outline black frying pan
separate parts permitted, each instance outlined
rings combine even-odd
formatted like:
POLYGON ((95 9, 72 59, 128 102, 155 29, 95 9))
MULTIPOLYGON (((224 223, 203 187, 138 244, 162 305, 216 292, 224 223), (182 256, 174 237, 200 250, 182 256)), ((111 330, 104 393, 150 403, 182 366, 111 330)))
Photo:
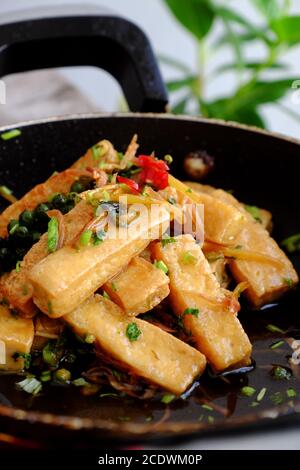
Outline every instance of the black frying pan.
MULTIPOLYGON (((89 147, 102 138, 109 138, 119 150, 124 149, 134 133, 138 133, 142 153, 148 153, 155 149, 157 155, 173 154, 172 172, 176 177, 185 178, 182 166, 183 157, 191 151, 204 149, 216 158, 216 166, 206 183, 233 190, 239 199, 271 210, 274 216, 275 228, 274 236, 279 241, 294 233, 300 232, 299 207, 300 142, 237 124, 190 117, 174 117, 163 113, 167 102, 166 92, 148 40, 136 26, 120 18, 107 16, 71 16, 30 20, 0 26, 0 75, 48 67, 72 65, 93 65, 106 69, 118 80, 122 87, 130 108, 136 114, 90 115, 46 119, 40 122, 17 124, 22 133, 19 138, 5 142, 0 137, 0 181, 20 196, 35 184, 44 180, 54 171, 66 168, 89 147)), ((127 399, 82 397, 74 390, 54 388, 34 399, 14 389, 15 376, 0 376, 0 432, 17 435, 33 445, 65 445, 79 441, 83 445, 92 445, 109 439, 132 440, 158 439, 207 434, 231 430, 246 430, 267 425, 299 423, 300 402, 286 397, 286 388, 291 387, 300 391, 300 374, 298 365, 290 382, 274 381, 269 374, 272 363, 287 365, 287 358, 292 352, 288 345, 272 350, 269 345, 280 337, 300 337, 299 306, 299 295, 297 291, 265 311, 251 311, 243 306, 241 320, 254 344, 253 358, 256 362, 256 369, 249 373, 229 376, 226 382, 219 378, 206 376, 201 379, 200 386, 186 400, 179 400, 167 407, 157 400, 145 403, 127 399), (238 390, 247 383, 259 390, 263 387, 267 388, 266 396, 256 408, 251 406, 252 400, 240 396, 238 390), (201 408, 201 401, 208 396, 218 408, 212 411, 201 408), (265 327, 271 323, 281 327, 286 334, 271 333, 265 327), (279 392, 283 398, 282 404, 274 404, 269 397, 279 392)), ((293 260, 299 271, 300 259, 294 256, 293 260)), ((0 133, 9 129, 1 128, 0 133)))

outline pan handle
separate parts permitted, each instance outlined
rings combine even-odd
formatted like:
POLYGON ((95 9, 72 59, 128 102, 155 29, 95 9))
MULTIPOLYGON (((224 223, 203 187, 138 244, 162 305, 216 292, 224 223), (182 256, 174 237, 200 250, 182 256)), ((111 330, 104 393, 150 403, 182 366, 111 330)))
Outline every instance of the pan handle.
POLYGON ((166 112, 167 94, 152 48, 148 39, 141 29, 129 21, 120 17, 100 14, 72 15, 52 15, 42 18, 26 19, 26 15, 16 22, 9 22, 0 24, 0 77, 20 72, 57 67, 84 65, 96 66, 105 70, 114 76, 121 86, 131 111, 156 112, 166 112))

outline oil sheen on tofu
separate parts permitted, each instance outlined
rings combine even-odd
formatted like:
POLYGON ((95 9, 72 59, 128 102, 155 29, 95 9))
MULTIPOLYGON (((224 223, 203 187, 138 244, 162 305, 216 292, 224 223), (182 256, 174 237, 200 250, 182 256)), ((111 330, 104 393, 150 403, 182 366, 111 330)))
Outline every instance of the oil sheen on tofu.
POLYGON ((221 288, 199 246, 190 235, 176 236, 176 242, 163 246, 160 242, 153 244, 153 257, 164 262, 169 269, 170 285, 170 300, 174 311, 177 315, 182 317, 185 329, 192 334, 198 348, 205 356, 214 369, 218 371, 237 365, 249 363, 251 351, 251 344, 236 315, 226 307, 226 299, 231 293, 221 288), (196 309, 198 315, 184 314, 190 308, 196 309), (188 253, 190 262, 186 262, 186 253, 188 253))
POLYGON ((63 318, 71 326, 78 335, 84 336, 93 331, 97 345, 110 356, 120 361, 127 369, 177 395, 183 393, 204 370, 206 363, 205 357, 200 352, 157 327, 145 321, 135 318, 134 322, 140 331, 140 335, 135 341, 131 341, 126 333, 128 325, 132 322, 132 318, 128 317, 118 306, 111 301, 99 295, 94 295, 74 311, 63 318))

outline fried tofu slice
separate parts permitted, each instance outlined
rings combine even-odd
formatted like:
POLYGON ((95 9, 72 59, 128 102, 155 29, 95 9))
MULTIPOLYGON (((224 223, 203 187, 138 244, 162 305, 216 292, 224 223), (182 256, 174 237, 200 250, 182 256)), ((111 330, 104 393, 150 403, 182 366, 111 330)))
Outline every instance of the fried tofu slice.
POLYGON ((262 262, 233 259, 229 261, 229 266, 233 276, 237 282, 247 281, 250 287, 245 290, 245 295, 254 307, 258 308, 265 304, 276 300, 283 294, 289 290, 299 282, 298 276, 291 262, 275 241, 263 227, 258 223, 252 222, 248 222, 236 239, 236 243, 242 247, 242 250, 252 251, 275 259, 280 264, 274 265, 268 262, 262 262))
POLYGON ((221 371, 239 364, 248 364, 251 352, 251 344, 236 315, 237 306, 235 310, 230 308, 232 293, 221 288, 199 246, 190 235, 176 236, 176 242, 164 246, 159 242, 152 245, 152 254, 157 260, 161 260, 168 266, 170 281, 170 300, 173 310, 182 320, 186 331, 191 333, 199 349, 206 357, 208 361, 216 371, 221 371), (189 258, 193 262, 185 263, 186 253, 190 254, 189 258))
POLYGON ((198 183, 194 182, 186 182, 186 185, 195 191, 202 193, 206 193, 224 202, 233 206, 245 215, 249 221, 253 221, 253 219, 260 222, 262 226, 270 232, 271 232, 273 227, 272 220, 272 216, 271 212, 265 209, 260 208, 253 206, 249 206, 246 204, 239 202, 233 195, 226 191, 221 189, 217 189, 211 186, 198 183), (251 208, 254 209, 257 214, 256 219, 251 214, 251 208))
POLYGON ((240 211, 234 207, 214 197, 207 193, 203 193, 194 191, 183 183, 169 174, 169 184, 171 188, 175 188, 181 195, 184 195, 194 203, 204 205, 204 216, 205 238, 216 243, 232 243, 241 229, 241 225, 247 220, 246 216, 240 211))
POLYGON ((240 246, 242 250, 255 253, 272 258, 277 261, 276 265, 266 261, 242 260, 237 259, 229 260, 229 267, 236 281, 241 282, 246 281, 250 286, 245 292, 246 297, 253 306, 258 308, 267 303, 276 300, 283 294, 289 290, 299 282, 298 276, 291 262, 268 232, 267 229, 272 224, 271 213, 258 208, 260 221, 255 220, 252 216, 239 201, 230 194, 220 189, 209 192, 212 196, 235 207, 246 215, 247 221, 242 223, 240 232, 235 239, 235 245, 240 246))
POLYGON ((168 226, 170 221, 169 212, 164 208, 152 215, 150 207, 145 207, 138 219, 137 223, 133 225, 131 231, 126 227, 117 227, 112 236, 107 236, 100 245, 89 244, 88 246, 66 246, 49 255, 33 267, 29 275, 29 279, 33 287, 33 299, 38 308, 53 318, 63 316, 73 310, 110 279, 118 273, 154 239, 158 238, 158 234, 164 232, 168 226))
MULTIPOLYGON (((31 317, 35 315, 37 308, 34 304, 32 299, 33 293, 33 288, 28 276, 32 268, 43 259, 48 256, 47 239, 47 234, 44 234, 37 243, 32 246, 21 262, 19 271, 14 270, 4 275, 0 279, 0 291, 2 295, 12 306, 20 311, 22 316, 31 317)), ((64 215, 65 239, 65 244, 70 243, 77 237, 84 227, 93 217, 93 207, 84 201, 80 201, 68 214, 64 215)))
POLYGON ((131 261, 126 269, 110 281, 103 285, 104 289, 109 295, 112 300, 124 310, 127 315, 132 316, 147 312, 153 308, 169 295, 169 278, 162 270, 158 269, 153 265, 144 259, 137 257, 131 260, 131 261))
POLYGON ((26 354, 30 353, 31 348, 34 336, 34 330, 33 321, 29 319, 26 319, 14 316, 7 306, 0 305, 0 370, 5 370, 16 371, 24 369, 24 357, 13 358, 14 354, 26 354))
POLYGON ((21 213, 26 209, 31 210, 41 203, 47 202, 50 196, 57 192, 62 193, 68 193, 73 183, 78 177, 78 173, 71 170, 67 170, 60 173, 54 174, 45 182, 36 186, 27 193, 20 199, 6 208, 0 215, 0 237, 4 237, 7 236, 7 224, 13 219, 18 219, 21 213))
POLYGON ((106 354, 119 361, 128 369, 139 376, 177 395, 182 394, 205 369, 206 362, 205 358, 200 352, 157 327, 145 321, 134 318, 135 329, 141 333, 131 341, 126 329, 132 322, 132 318, 128 317, 117 305, 99 295, 94 295, 75 310, 64 317, 65 321, 73 328, 78 335, 84 336, 92 333, 96 339, 96 343, 106 354))

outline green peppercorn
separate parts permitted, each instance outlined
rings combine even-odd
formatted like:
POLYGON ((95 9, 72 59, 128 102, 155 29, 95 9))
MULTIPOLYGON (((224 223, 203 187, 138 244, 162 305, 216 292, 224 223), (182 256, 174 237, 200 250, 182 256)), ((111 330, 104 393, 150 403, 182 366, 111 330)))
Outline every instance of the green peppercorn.
POLYGON ((63 195, 62 194, 58 194, 56 195, 55 195, 51 202, 52 202, 53 207, 58 210, 63 209, 67 202, 67 198, 63 195))
POLYGON ((76 181, 72 184, 72 185, 70 189, 71 192, 80 193, 84 191, 84 187, 82 183, 78 180, 76 181))
POLYGON ((28 228, 24 226, 20 226, 20 224, 14 231, 13 236, 19 238, 27 238, 29 234, 28 228))
POLYGON ((33 216, 33 212, 29 210, 24 210, 20 215, 19 220, 19 224, 23 226, 29 227, 32 225, 34 217, 33 216))
POLYGON ((70 381, 71 379, 71 374, 69 370, 62 368, 60 369, 59 369, 55 372, 55 376, 58 381, 65 383, 70 381))

